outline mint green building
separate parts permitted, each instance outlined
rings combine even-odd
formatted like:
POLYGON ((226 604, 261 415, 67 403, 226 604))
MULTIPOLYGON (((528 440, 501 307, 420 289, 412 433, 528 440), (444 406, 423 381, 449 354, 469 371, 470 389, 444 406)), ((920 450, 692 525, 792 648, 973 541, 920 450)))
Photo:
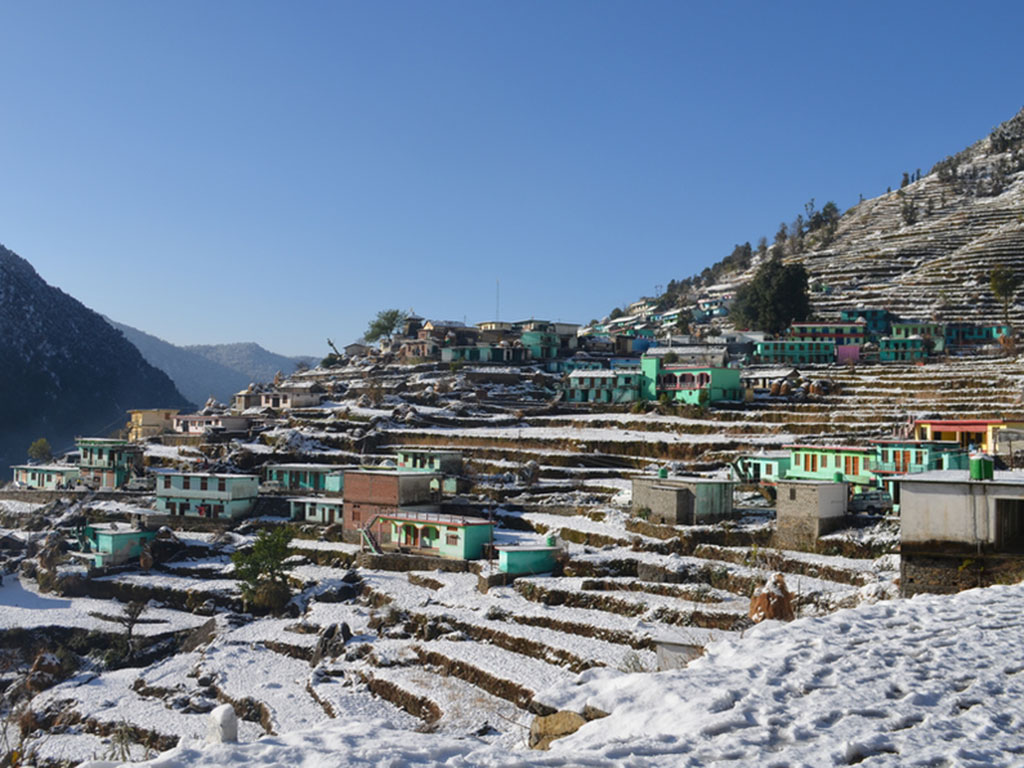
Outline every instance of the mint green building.
POLYGON ((641 387, 643 379, 639 368, 620 368, 611 370, 577 370, 570 372, 565 389, 567 401, 577 403, 591 403, 614 404, 635 402, 641 398, 641 387))
POLYGON ((156 474, 156 508, 164 514, 180 516, 235 519, 251 513, 258 494, 259 479, 256 475, 203 473, 199 472, 163 471, 156 474))
POLYGON ((845 482, 854 486, 854 493, 875 486, 876 480, 873 470, 876 452, 873 447, 826 445, 790 445, 785 447, 790 451, 791 458, 790 467, 784 479, 789 480, 812 480, 832 482, 845 482))
POLYGON ((457 450, 418 448, 403 448, 396 451, 396 466, 401 471, 412 471, 436 473, 442 474, 441 489, 444 494, 452 495, 458 492, 458 477, 462 475, 463 463, 462 452, 457 450))
POLYGON ((303 490, 317 492, 341 492, 343 485, 343 475, 344 467, 328 464, 283 463, 284 464, 270 463, 263 467, 264 479, 269 482, 278 483, 283 489, 292 490, 303 490))
POLYGON ((136 468, 142 466, 142 447, 125 440, 102 438, 90 438, 78 437, 76 443, 80 456, 79 465, 81 483, 97 488, 119 488, 131 477, 136 468))
POLYGON ((94 565, 98 568, 117 565, 139 557, 145 543, 155 538, 157 531, 136 528, 124 523, 97 524, 86 525, 81 538, 87 551, 94 553, 94 565))
POLYGON ((740 369, 713 367, 697 367, 673 363, 665 364, 662 355, 644 355, 641 359, 642 378, 640 395, 643 400, 658 400, 663 394, 673 401, 696 405, 709 404, 724 400, 744 400, 744 393, 740 381, 740 369))
POLYGON ((841 310, 839 318, 843 321, 855 321, 860 320, 864 322, 869 341, 889 333, 894 316, 889 310, 879 308, 857 307, 841 310))
POLYGON ((549 331, 538 329, 524 330, 519 338, 522 346, 528 350, 532 359, 539 360, 556 359, 559 355, 559 337, 553 330, 549 331))
POLYGON ((78 483, 80 475, 79 467, 66 464, 41 464, 37 465, 30 464, 12 466, 14 481, 27 487, 43 490, 56 490, 73 487, 78 483))
POLYGON ((968 451, 956 440, 885 439, 872 441, 876 454, 872 468, 880 488, 889 492, 894 503, 894 507, 898 509, 900 501, 900 483, 897 478, 904 475, 939 470, 967 470, 969 466, 968 451))
POLYGON ((523 347, 497 344, 481 344, 445 347, 441 348, 441 362, 446 363, 496 363, 504 364, 525 362, 527 355, 527 350, 523 347))
POLYGON ((787 451, 773 451, 741 456, 732 464, 732 475, 738 482, 772 484, 787 476, 791 463, 791 454, 787 451))
POLYGON ((342 522, 344 499, 319 496, 314 497, 294 497, 288 499, 291 519, 296 522, 314 523, 328 525, 342 522))
POLYGON ((396 451, 396 464, 398 469, 457 474, 462 472, 463 459, 461 451, 450 449, 408 448, 401 448, 396 451))
POLYGON ((879 361, 884 362, 913 362, 925 360, 928 354, 924 339, 919 336, 912 336, 904 338, 884 337, 879 340, 879 361))
POLYGON ((830 364, 836 361, 836 345, 834 341, 788 339, 760 341, 755 344, 754 358, 756 362, 770 364, 794 365, 801 364, 830 364))
POLYGON ((945 350, 945 328, 944 324, 925 321, 903 320, 892 323, 891 334, 891 339, 907 339, 917 336, 924 340, 924 348, 934 354, 943 354, 945 350))
POLYGON ((380 514, 370 524, 374 531, 382 534, 380 544, 385 549, 407 550, 415 554, 424 554, 457 559, 480 559, 484 554, 484 548, 493 541, 494 524, 486 519, 470 516, 444 514, 430 510, 400 509, 380 514))
POLYGON ((812 321, 808 322, 793 322, 788 330, 786 338, 807 341, 833 341, 837 346, 850 345, 864 345, 867 336, 866 325, 865 321, 843 321, 837 322, 812 321))

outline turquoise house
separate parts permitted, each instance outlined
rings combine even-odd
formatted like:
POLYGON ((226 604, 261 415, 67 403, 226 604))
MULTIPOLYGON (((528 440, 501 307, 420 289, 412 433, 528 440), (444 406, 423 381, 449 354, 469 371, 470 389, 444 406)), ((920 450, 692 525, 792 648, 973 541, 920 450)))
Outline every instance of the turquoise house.
POLYGON ((815 322, 802 322, 792 323, 787 332, 787 338, 811 341, 833 341, 837 346, 848 345, 863 345, 866 340, 866 323, 861 321, 828 322, 819 321, 815 322))
POLYGON ((1010 327, 1006 325, 1001 325, 980 326, 968 323, 952 323, 945 326, 945 339, 946 347, 951 349, 956 348, 969 347, 997 342, 999 338, 1009 335, 1010 327))
POLYGON ((329 525, 342 522, 343 500, 338 498, 321 497, 297 497, 289 498, 290 517, 293 521, 329 525))
POLYGON ((559 338, 554 329, 546 324, 533 323, 520 334, 520 344, 529 351, 531 359, 544 360, 558 358, 560 349, 559 338))
POLYGON ((102 438, 88 438, 78 437, 75 441, 80 455, 79 466, 81 482, 97 488, 118 488, 125 484, 137 467, 141 467, 142 448, 125 440, 102 438))
POLYGON ((643 378, 640 391, 643 400, 658 400, 663 394, 673 401, 696 405, 709 404, 724 400, 743 401, 744 392, 740 382, 740 369, 713 367, 695 367, 683 364, 671 363, 665 364, 663 355, 644 355, 641 359, 641 370, 643 378))
POLYGON ((840 319, 845 322, 858 321, 864 321, 867 336, 871 339, 890 333, 891 322, 896 318, 888 309, 858 307, 850 309, 845 309, 840 312, 840 319))
POLYGON ((31 465, 33 464, 12 466, 14 481, 28 487, 43 490, 55 490, 74 487, 79 481, 80 471, 77 466, 63 464, 31 465))
POLYGON ((935 354, 942 354, 945 350, 945 326, 939 323, 923 321, 904 320, 892 323, 891 338, 896 339, 908 339, 916 336, 923 339, 925 350, 935 354))
POLYGON ((967 470, 969 466, 968 451, 955 440, 940 440, 889 439, 872 441, 876 454, 873 469, 880 487, 889 492, 895 505, 899 505, 900 483, 893 478, 903 475, 938 470, 967 470))
POLYGON ((568 401, 576 403, 597 403, 608 404, 631 403, 640 399, 642 377, 640 368, 621 368, 613 370, 577 370, 570 373, 564 388, 568 401))
POLYGON ((417 448, 404 448, 396 451, 396 467, 401 471, 412 471, 436 473, 442 474, 441 489, 444 494, 452 495, 458 493, 458 477, 462 475, 463 460, 461 451, 456 450, 417 448))
POLYGON ((513 575, 530 575, 546 573, 551 573, 556 567, 559 548, 551 543, 546 545, 502 546, 496 547, 498 554, 498 566, 500 571, 513 575))
POLYGON ((831 482, 847 482, 854 486, 854 492, 876 486, 875 476, 872 470, 876 453, 874 447, 823 445, 790 445, 785 447, 790 450, 791 458, 790 467, 785 477, 786 480, 813 480, 831 482))
POLYGON ((904 338, 884 337, 879 340, 879 361, 884 362, 913 362, 926 360, 928 354, 924 339, 918 336, 904 338))
POLYGON ((759 341, 755 344, 754 357, 756 362, 768 364, 778 364, 790 366, 801 364, 830 364, 836 361, 836 344, 832 341, 818 341, 793 339, 759 341))
POLYGON ((156 508, 164 514, 173 516, 204 517, 215 519, 224 518, 234 519, 249 514, 254 507, 258 493, 259 477, 255 475, 204 473, 198 472, 164 471, 156 473, 156 508))
POLYGON ((521 346, 515 346, 500 344, 481 344, 445 347, 441 349, 441 362, 446 363, 498 363, 503 364, 524 362, 527 357, 527 350, 521 346))
POLYGON ((303 490, 317 492, 340 492, 344 481, 339 479, 342 475, 344 468, 337 465, 324 464, 287 463, 283 464, 271 463, 263 467, 264 477, 266 481, 280 484, 281 488, 289 490, 303 490), (329 482, 333 474, 334 480, 329 482))
POLYGON ((85 526, 81 539, 87 551, 94 553, 94 565, 98 568, 116 565, 138 558, 141 554, 145 543, 155 538, 157 531, 141 529, 122 523, 93 524, 85 526))
POLYGON ((494 524, 486 519, 470 516, 444 514, 427 509, 400 508, 394 511, 380 513, 369 524, 380 538, 380 544, 383 549, 397 549, 417 554, 423 554, 458 559, 478 559, 484 556, 485 547, 493 541, 494 524))
POLYGON ((787 451, 772 451, 746 455, 738 457, 732 468, 732 474, 737 481, 751 483, 773 484, 787 475, 791 464, 791 454, 787 451))
POLYGON ((401 448, 396 451, 396 465, 398 469, 455 474, 461 474, 463 461, 462 452, 458 450, 419 448, 401 448))

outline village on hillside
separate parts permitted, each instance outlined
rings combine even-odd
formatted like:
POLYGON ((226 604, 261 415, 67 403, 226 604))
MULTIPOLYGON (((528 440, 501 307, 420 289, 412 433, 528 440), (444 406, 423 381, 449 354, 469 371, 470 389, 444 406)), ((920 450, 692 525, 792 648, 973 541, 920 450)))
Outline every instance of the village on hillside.
POLYGON ((47 766, 86 759, 138 760, 208 734, 213 712, 220 740, 247 742, 358 714, 396 729, 471 737, 503 748, 543 750, 605 712, 561 695, 588 669, 619 675, 686 668, 715 642, 739 637, 760 621, 782 622, 872 603, 1019 581, 1024 574, 1023 364, 1014 354, 1010 326, 900 318, 883 308, 850 305, 834 319, 797 322, 776 337, 729 328, 732 286, 717 286, 691 306, 666 310, 645 299, 615 318, 586 326, 537 320, 468 325, 402 313, 376 345, 360 342, 335 350, 321 365, 251 385, 225 404, 211 400, 193 414, 139 402, 116 434, 80 436, 73 451, 17 465, 0 495, 5 685, 18 686, 4 731, 7 745, 47 766))

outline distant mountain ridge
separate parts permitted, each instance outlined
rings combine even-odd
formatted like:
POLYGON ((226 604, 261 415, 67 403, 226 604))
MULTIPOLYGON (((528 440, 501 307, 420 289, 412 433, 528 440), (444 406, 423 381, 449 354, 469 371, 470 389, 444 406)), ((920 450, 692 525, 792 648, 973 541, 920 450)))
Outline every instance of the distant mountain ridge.
POLYGON ((150 364, 165 372, 188 399, 200 405, 211 397, 228 404, 233 394, 247 387, 251 382, 271 382, 278 371, 285 375, 291 374, 299 363, 314 364, 319 361, 310 357, 288 357, 272 353, 255 343, 243 343, 211 345, 176 346, 157 337, 107 318, 108 322, 134 344, 150 364))
POLYGON ((189 407, 188 402, 165 373, 150 365, 126 337, 106 323, 102 316, 43 280, 28 261, 0 245, 0 393, 0 471, 6 475, 6 465, 23 461, 30 441, 45 436, 56 451, 70 446, 75 435, 104 435, 126 424, 128 408, 189 407))
POLYGON ((300 363, 312 366, 319 362, 318 358, 304 356, 288 357, 271 352, 253 342, 209 345, 191 345, 183 348, 220 365, 246 374, 252 382, 271 382, 278 372, 287 375, 291 374, 300 363))
POLYGON ((150 364, 166 373, 180 390, 191 402, 201 405, 211 396, 222 402, 228 402, 231 396, 247 386, 253 379, 246 373, 218 364, 201 355, 129 326, 108 319, 109 323, 124 334, 150 364))

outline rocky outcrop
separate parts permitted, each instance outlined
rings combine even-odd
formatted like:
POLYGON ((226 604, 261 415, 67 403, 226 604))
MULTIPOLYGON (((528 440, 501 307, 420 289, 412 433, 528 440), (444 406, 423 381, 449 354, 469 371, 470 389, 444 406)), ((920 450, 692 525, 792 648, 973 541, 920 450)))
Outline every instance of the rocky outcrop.
POLYGON ((774 620, 791 621, 795 618, 794 600, 785 583, 782 573, 775 573, 763 586, 755 592, 751 599, 749 618, 755 623, 770 619, 774 620))
POLYGON ((547 750, 552 742, 557 739, 574 733, 589 721, 606 717, 606 713, 587 706, 582 714, 571 711, 559 711, 549 715, 535 717, 531 725, 528 742, 531 749, 547 750))

